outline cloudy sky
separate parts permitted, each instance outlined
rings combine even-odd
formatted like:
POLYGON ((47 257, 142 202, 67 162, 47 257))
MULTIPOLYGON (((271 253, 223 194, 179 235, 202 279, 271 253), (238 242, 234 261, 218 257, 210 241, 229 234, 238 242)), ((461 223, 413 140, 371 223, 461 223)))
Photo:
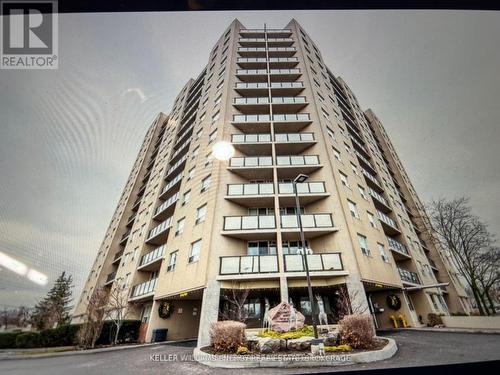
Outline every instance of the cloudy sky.
MULTIPOLYGON (((7 254, 48 275, 50 284, 63 269, 74 276, 76 298, 87 275, 147 128, 159 111, 168 112, 175 96, 189 78, 197 76, 206 63, 211 47, 233 19, 238 18, 247 27, 284 27, 292 17, 296 18, 317 43, 328 66, 348 82, 364 108, 372 108, 385 125, 418 192, 425 201, 441 197, 470 196, 474 211, 489 223, 491 231, 500 235, 499 189, 500 184, 500 13, 464 11, 446 12, 352 11, 284 12, 234 12, 59 15, 59 71, 0 71, 0 252, 7 254)), ((0 269, 0 305, 33 305, 49 287, 39 287, 5 269, 0 269)))

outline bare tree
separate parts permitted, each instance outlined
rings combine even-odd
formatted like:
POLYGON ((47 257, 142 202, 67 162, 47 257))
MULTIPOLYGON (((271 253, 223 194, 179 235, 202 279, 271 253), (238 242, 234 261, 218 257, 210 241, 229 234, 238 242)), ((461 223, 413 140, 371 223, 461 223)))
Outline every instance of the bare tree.
POLYGON ((349 292, 346 285, 340 285, 336 292, 337 298, 337 309, 340 321, 344 316, 352 314, 363 314, 367 312, 367 308, 365 304, 362 303, 358 290, 354 290, 349 292))
POLYGON ((6 330, 9 325, 21 328, 25 327, 28 323, 30 318, 30 313, 28 308, 23 306, 12 308, 4 308, 0 315, 1 322, 1 326, 4 326, 6 330))
POLYGON ((490 311, 494 315, 496 312, 494 300, 497 300, 497 292, 500 282, 500 248, 496 247, 493 247, 480 256, 479 266, 477 271, 481 294, 484 299, 488 302, 490 311))
POLYGON ((248 317, 248 311, 243 307, 248 297, 249 289, 239 289, 235 283, 233 283, 232 288, 224 291, 222 295, 227 304, 228 308, 220 312, 220 317, 225 320, 234 320, 242 322, 246 321, 248 317))
POLYGON ((78 341, 80 345, 85 348, 89 347, 94 348, 97 340, 101 332, 105 316, 105 309, 109 295, 108 291, 101 287, 96 287, 94 291, 88 300, 86 312, 84 318, 84 322, 78 333, 78 341))
POLYGON ((431 224, 431 228, 436 236, 435 240, 448 249, 459 272, 465 279, 471 290, 481 315, 493 313, 486 302, 485 293, 489 295, 488 289, 483 290, 490 285, 485 278, 490 278, 492 269, 499 267, 498 257, 492 259, 494 263, 484 270, 484 259, 491 250, 495 240, 493 236, 488 230, 486 225, 476 216, 472 214, 468 198, 463 197, 449 201, 442 199, 432 202, 429 208, 431 224))
POLYGON ((123 323, 132 312, 131 305, 128 300, 129 296, 127 284, 123 280, 119 279, 115 284, 109 294, 108 302, 105 309, 105 317, 110 320, 115 324, 116 329, 115 336, 113 342, 115 344, 118 342, 119 332, 123 323))

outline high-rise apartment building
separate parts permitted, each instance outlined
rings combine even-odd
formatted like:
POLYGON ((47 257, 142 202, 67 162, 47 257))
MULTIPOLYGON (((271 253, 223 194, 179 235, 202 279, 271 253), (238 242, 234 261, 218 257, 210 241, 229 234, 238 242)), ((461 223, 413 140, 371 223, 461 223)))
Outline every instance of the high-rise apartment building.
POLYGON ((154 329, 168 328, 168 339, 198 337, 200 345, 208 342, 210 324, 225 315, 232 307, 225 297, 233 291, 249 290, 245 306, 248 327, 261 327, 266 300, 272 306, 283 300, 290 301, 310 321, 312 307, 308 297, 302 256, 296 253, 300 246, 292 180, 301 173, 309 177, 297 186, 306 242, 313 254, 308 256, 315 298, 322 299, 330 323, 335 323, 348 294, 352 310, 371 312, 378 327, 390 327, 401 314, 412 327, 424 324, 429 313, 468 312, 469 304, 449 256, 432 239, 424 209, 380 121, 371 110, 363 111, 346 83, 327 69, 317 46, 294 19, 283 29, 247 29, 236 19, 214 46, 206 66, 197 78, 188 82, 178 96, 169 115, 160 114, 150 127, 74 313, 75 322, 83 318, 89 297, 98 286, 112 289, 119 283, 127 285, 132 318, 143 320, 141 339, 150 341, 154 329), (212 146, 222 140, 232 143, 236 154, 226 162, 212 156, 212 146), (158 314, 169 303, 170 315, 158 314))

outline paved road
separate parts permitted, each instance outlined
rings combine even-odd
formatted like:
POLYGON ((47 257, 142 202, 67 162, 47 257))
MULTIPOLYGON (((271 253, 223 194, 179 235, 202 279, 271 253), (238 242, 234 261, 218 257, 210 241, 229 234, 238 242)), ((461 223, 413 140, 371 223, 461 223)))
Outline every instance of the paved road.
MULTIPOLYGON (((189 359, 185 360, 182 356, 190 357, 195 342, 183 343, 123 350, 105 353, 47 358, 0 361, 0 374, 5 375, 22 375, 26 374, 49 375, 97 375, 182 374, 233 374, 237 371, 238 375, 282 373, 284 374, 326 371, 333 371, 333 368, 269 369, 236 370, 224 369, 214 369, 199 364, 189 359), (150 360, 150 354, 161 354, 164 362, 155 362, 150 360)), ((409 331, 401 331, 385 335, 395 339, 399 348, 398 353, 391 359, 364 365, 342 366, 335 369, 340 371, 379 368, 400 367, 457 363, 493 360, 500 360, 500 334, 477 334, 409 331)))

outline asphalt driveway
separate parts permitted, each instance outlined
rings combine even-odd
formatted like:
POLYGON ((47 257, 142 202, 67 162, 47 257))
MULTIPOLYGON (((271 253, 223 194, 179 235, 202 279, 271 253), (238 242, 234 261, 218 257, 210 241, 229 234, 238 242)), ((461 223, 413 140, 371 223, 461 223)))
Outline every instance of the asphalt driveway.
POLYGON ((167 374, 234 374, 236 370, 239 375, 253 374, 299 373, 326 371, 338 371, 430 365, 447 364, 495 360, 500 360, 500 334, 447 333, 443 332, 400 331, 384 335, 396 339, 399 350, 393 358, 375 363, 331 368, 269 369, 216 369, 201 365, 190 359, 195 342, 191 342, 139 348, 108 352, 47 358, 0 361, 0 374, 5 375, 69 375, 90 375, 99 374, 114 375, 167 374))

